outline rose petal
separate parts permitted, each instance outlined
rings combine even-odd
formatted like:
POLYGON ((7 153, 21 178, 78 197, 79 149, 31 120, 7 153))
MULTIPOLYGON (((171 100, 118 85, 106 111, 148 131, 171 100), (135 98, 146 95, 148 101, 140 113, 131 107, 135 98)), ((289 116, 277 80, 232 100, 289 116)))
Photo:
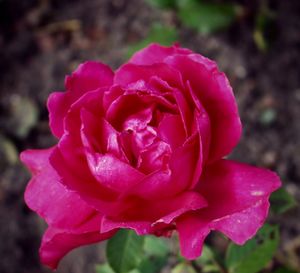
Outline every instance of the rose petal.
POLYGON ((206 201, 199 193, 187 191, 175 197, 158 202, 154 208, 157 207, 156 211, 162 211, 163 216, 154 223, 153 225, 161 223, 170 224, 175 219, 181 215, 187 212, 195 211, 207 206, 207 202, 206 201))
POLYGON ((72 75, 67 77, 65 83, 67 92, 61 93, 56 92, 49 96, 48 102, 48 106, 50 123, 50 127, 53 133, 57 138, 61 137, 64 131, 63 122, 64 118, 68 111, 71 105, 85 93, 89 91, 97 89, 101 87, 108 86, 112 84, 114 75, 113 71, 107 66, 101 63, 95 62, 87 62, 80 65, 79 66, 76 71, 72 73, 72 75))
POLYGON ((186 135, 186 137, 190 136, 191 135, 191 131, 193 118, 192 111, 191 113, 190 107, 187 102, 185 97, 184 96, 179 90, 175 89, 174 88, 173 92, 182 120, 184 127, 186 135))
POLYGON ((205 108, 210 118, 212 130, 209 160, 212 162, 217 160, 230 153, 239 140, 241 133, 241 124, 235 99, 232 90, 226 77, 224 74, 219 72, 216 65, 208 59, 196 54, 192 54, 187 57, 178 55, 169 57, 165 59, 166 63, 180 71, 185 81, 190 81, 191 86, 195 94, 199 99, 205 108))
POLYGON ((114 202, 118 196, 116 192, 103 186, 92 176, 86 160, 86 156, 80 142, 78 145, 70 135, 64 135, 59 144, 59 147, 56 147, 50 157, 50 162, 59 175, 61 183, 70 190, 79 194, 82 199, 90 205, 103 213, 109 213, 115 210, 116 205, 114 202))
POLYGON ((151 78, 155 76, 160 78, 168 83, 171 87, 175 87, 182 90, 183 85, 181 76, 179 72, 175 69, 166 64, 162 63, 157 63, 150 65, 145 66, 143 65, 139 65, 128 63, 122 66, 117 70, 115 74, 114 83, 119 85, 123 87, 128 87, 128 85, 141 81, 148 83, 151 78))
POLYGON ((46 222, 50 225, 57 228, 62 228, 66 230, 72 230, 87 220, 93 215, 98 213, 80 198, 80 196, 73 192, 67 190, 59 181, 60 179, 55 171, 49 163, 49 157, 54 148, 51 148, 46 150, 27 150, 21 154, 21 160, 32 172, 33 176, 28 185, 25 192, 25 198, 26 204, 43 218, 45 218, 46 222))
POLYGON ((103 154, 105 155, 94 153, 95 154, 87 153, 87 158, 90 169, 93 175, 98 181, 101 185, 109 189, 120 192, 126 191, 141 181, 145 176, 140 172, 126 163, 121 161, 121 160, 110 154, 103 154))
POLYGON ((207 214, 210 219, 217 219, 243 210, 255 205, 260 200, 267 200, 270 194, 280 186, 280 181, 276 174, 271 171, 228 160, 220 160, 213 164, 207 165, 202 175, 197 189, 207 200, 209 204, 209 212, 201 212, 206 215, 207 214))
MULTIPOLYGON (((163 226, 165 228, 173 222, 178 217, 187 212, 200 209, 206 206, 207 202, 202 196, 195 192, 186 192, 175 197, 154 202, 141 199, 136 199, 132 196, 127 197, 128 202, 135 200, 135 205, 140 204, 140 210, 132 210, 129 205, 120 217, 120 220, 104 217, 102 222, 101 229, 102 232, 107 232, 117 227, 134 229, 137 233, 141 235, 149 233, 153 234, 158 231, 159 228, 163 226)), ((171 224, 172 229, 175 227, 171 224)))
POLYGON ((174 151, 170 159, 170 169, 172 173, 173 186, 171 187, 174 189, 167 189, 171 192, 179 192, 185 189, 190 189, 194 187, 196 182, 199 180, 201 174, 202 168, 202 159, 201 144, 199 141, 199 134, 197 133, 190 137, 185 143, 185 144, 174 151))
POLYGON ((189 213, 176 220, 176 224, 179 235, 181 252, 184 257, 190 260, 196 259, 200 256, 205 238, 209 234, 211 230, 217 230, 223 233, 237 244, 241 245, 254 236, 259 228, 262 226, 267 216, 269 205, 268 200, 261 200, 247 209, 232 214, 216 220, 210 221, 202 216, 201 212, 189 213))
POLYGON ((150 146, 143 150, 140 154, 138 160, 137 168, 144 173, 147 174, 163 169, 167 168, 169 157, 170 159, 171 151, 170 146, 166 143, 162 141, 157 141, 150 146))
POLYGON ((202 104, 195 94, 192 88, 191 87, 189 82, 187 82, 187 89, 188 89, 193 101, 196 108, 195 107, 193 118, 194 116, 193 132, 197 130, 200 134, 202 150, 203 161, 205 161, 208 159, 211 140, 211 124, 209 116, 206 111, 202 104))
POLYGON ((141 111, 129 116, 125 121, 123 125, 123 130, 132 130, 136 131, 137 130, 141 130, 145 129, 150 122, 152 118, 153 107, 149 107, 145 109, 144 109, 141 111))
POLYGON ((110 232, 106 233, 99 233, 99 231, 93 231, 82 233, 72 233, 66 232, 62 230, 49 227, 45 233, 43 237, 42 243, 40 249, 40 255, 42 263, 49 266, 51 269, 56 269, 60 260, 69 252, 75 248, 81 246, 98 242, 108 239, 114 235, 115 231, 110 232))
MULTIPOLYGON (((140 196, 148 200, 159 200, 162 198, 166 198, 180 193, 186 189, 192 188, 195 179, 200 179, 199 167, 201 171, 201 164, 197 165, 199 158, 199 139, 197 134, 187 140, 184 145, 175 150, 171 155, 169 162, 169 168, 165 168, 152 173, 147 176, 139 183, 130 189, 128 193, 140 196), (197 178, 194 176, 197 175, 197 178)), ((126 191, 124 195, 128 194, 126 191)))
POLYGON ((111 86, 113 81, 114 73, 109 66, 99 62, 91 61, 87 61, 87 62, 80 64, 77 69, 73 72, 71 76, 67 76, 65 84, 66 85, 66 89, 71 91, 73 96, 75 100, 83 95, 85 92, 97 89, 101 87, 107 86, 111 86))
POLYGON ((104 117, 105 112, 103 108, 102 102, 103 100, 103 96, 106 89, 102 88, 100 88, 93 91, 88 92, 86 93, 69 107, 69 109, 64 121, 65 132, 68 133, 75 134, 79 135, 78 134, 81 128, 81 111, 83 108, 88 109, 88 111, 98 118, 100 118, 104 117))
POLYGON ((65 116, 68 110, 70 104, 68 99, 66 98, 66 94, 62 92, 54 92, 48 97, 47 106, 49 113, 49 124, 52 134, 58 138, 60 138, 63 134, 64 130, 63 123, 63 119, 65 116))
POLYGON ((176 221, 176 225, 179 236, 180 245, 181 253, 186 259, 192 260, 198 258, 201 254, 203 246, 204 241, 206 237, 210 231, 208 227, 208 223, 204 220, 204 221, 198 216, 196 212, 192 213, 189 213, 180 217, 176 221))
POLYGON ((158 137, 162 139, 164 142, 169 143, 173 150, 174 149, 175 149, 182 145, 185 139, 185 133, 182 120, 180 116, 179 115, 165 114, 164 114, 162 119, 160 123, 159 124, 157 131, 158 133, 158 137))
POLYGON ((257 231, 263 224, 267 216, 269 209, 269 202, 266 200, 260 200, 253 206, 243 211, 230 215, 230 217, 226 217, 219 219, 215 220, 211 225, 212 229, 219 230, 232 240, 237 244, 244 244, 247 240, 251 238, 255 235, 257 231))
POLYGON ((189 54, 193 52, 188 49, 182 48, 177 45, 174 45, 170 47, 159 46, 161 45, 153 43, 151 44, 145 48, 137 52, 132 56, 128 62, 140 65, 150 65, 154 63, 158 63, 163 62, 164 59, 169 56, 177 54, 189 54))
POLYGON ((247 240, 251 238, 262 225, 266 218, 268 213, 269 205, 268 201, 270 194, 280 186, 280 180, 273 172, 266 170, 227 160, 221 160, 208 166, 201 178, 198 190, 208 202, 208 206, 194 213, 189 213, 176 220, 176 223, 180 237, 182 253, 187 259, 196 259, 201 253, 202 246, 205 238, 211 230, 218 230, 222 232, 238 244, 242 244, 247 240))
POLYGON ((101 227, 101 232, 109 232, 117 228, 123 228, 135 230, 138 235, 142 235, 151 234, 152 229, 151 226, 151 222, 147 221, 118 221, 105 217, 103 217, 101 227))
POLYGON ((119 144, 118 137, 119 139, 119 134, 104 118, 95 116, 87 110, 84 107, 81 111, 81 123, 82 121, 81 130, 81 137, 82 143, 86 150, 90 153, 101 153, 103 154, 108 153, 112 154, 122 160, 126 162, 126 157, 119 144))
POLYGON ((125 121, 133 115, 139 112, 144 111, 150 107, 154 108, 155 107, 164 111, 172 113, 176 113, 178 111, 176 105, 172 104, 162 96, 158 96, 150 93, 140 93, 135 90, 130 94, 126 94, 122 95, 115 100, 109 107, 106 113, 106 118, 116 129, 120 131, 123 129, 125 121))

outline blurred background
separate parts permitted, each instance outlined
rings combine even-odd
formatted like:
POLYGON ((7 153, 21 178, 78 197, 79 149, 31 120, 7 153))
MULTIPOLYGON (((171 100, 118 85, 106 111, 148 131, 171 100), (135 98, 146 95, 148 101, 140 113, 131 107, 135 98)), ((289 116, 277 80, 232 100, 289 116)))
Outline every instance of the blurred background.
MULTIPOLYGON (((43 222, 25 206, 23 199, 23 193, 30 176, 18 159, 19 152, 28 148, 47 148, 57 141, 51 136, 48 126, 48 115, 45 105, 49 92, 64 90, 64 77, 85 60, 100 60, 115 69, 130 57, 133 52, 153 41, 166 45, 176 42, 217 61, 219 68, 227 74, 236 95, 244 128, 242 139, 230 158, 275 170, 282 178, 284 189, 272 196, 272 210, 269 221, 280 225, 280 246, 269 266, 261 272, 300 272, 300 210, 298 205, 300 200, 300 0, 214 0, 84 0, 0 0, 0 273, 42 273, 51 272, 39 264, 38 249, 42 233, 45 227, 43 222)), ((74 251, 61 264, 57 272, 87 273, 94 272, 94 264, 103 258, 103 247, 97 245, 74 251)))

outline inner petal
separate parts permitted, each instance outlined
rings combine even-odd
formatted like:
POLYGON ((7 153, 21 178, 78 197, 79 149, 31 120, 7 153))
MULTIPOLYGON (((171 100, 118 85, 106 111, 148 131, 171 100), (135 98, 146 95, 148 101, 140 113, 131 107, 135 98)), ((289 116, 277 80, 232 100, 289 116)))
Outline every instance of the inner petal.
POLYGON ((139 157, 138 158, 138 169, 144 173, 149 174, 156 171, 161 169, 165 169, 168 165, 169 160, 171 152, 171 150, 170 145, 162 141, 158 140, 149 147, 140 153, 139 157))

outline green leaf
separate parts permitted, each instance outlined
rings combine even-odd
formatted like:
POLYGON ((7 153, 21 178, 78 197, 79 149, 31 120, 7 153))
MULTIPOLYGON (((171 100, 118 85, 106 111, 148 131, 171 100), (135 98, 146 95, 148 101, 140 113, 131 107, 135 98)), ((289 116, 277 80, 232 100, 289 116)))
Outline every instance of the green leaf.
POLYGON ((201 256, 196 260, 196 263, 200 266, 201 266, 203 272, 222 272, 221 267, 218 263, 215 257, 215 255, 213 251, 209 246, 205 245, 204 245, 201 256))
POLYGON ((95 267, 96 273, 115 273, 111 267, 110 268, 109 264, 105 263, 107 264, 96 265, 96 269, 95 267))
POLYGON ((134 269, 128 272, 129 273, 144 273, 142 272, 137 269, 134 269))
POLYGON ((209 263, 213 263, 214 261, 214 254, 211 248, 206 245, 204 245, 203 248, 201 256, 196 260, 198 264, 199 263, 201 265, 209 263))
POLYGON ((108 241, 106 249, 106 253, 109 264, 113 270, 117 273, 126 273, 136 268, 140 263, 143 257, 143 253, 144 237, 142 236, 138 236, 134 231, 122 229, 113 237, 108 241))
POLYGON ((160 8, 174 8, 176 5, 176 1, 174 0, 146 0, 146 2, 148 2, 150 4, 160 8))
POLYGON ((176 41, 178 40, 178 36, 177 32, 175 28, 163 26, 159 24, 153 24, 151 28, 147 37, 143 40, 139 42, 128 47, 127 55, 128 59, 131 56, 137 51, 145 47, 149 44, 154 42, 158 43, 162 45, 168 46, 172 44, 176 41))
POLYGON ((172 270, 171 273, 197 273, 193 267, 189 264, 185 263, 181 263, 177 264, 172 270))
POLYGON ((293 196, 288 193, 284 188, 280 188, 280 189, 276 191, 272 194, 270 198, 271 204, 271 208, 273 212, 277 214, 281 214, 296 206, 298 204, 297 203, 293 196))
POLYGON ((218 31, 227 27, 236 19, 237 15, 237 9, 234 5, 228 4, 214 4, 212 3, 193 0, 178 0, 178 14, 183 24, 189 27, 194 28, 201 33, 207 34, 218 31))
POLYGON ((167 257, 166 256, 164 257, 152 257, 150 258, 148 257, 142 261, 138 269, 141 273, 155 273, 160 272, 162 268, 166 265, 167 261, 167 257))
POLYGON ((145 238, 144 249, 147 255, 151 256, 155 256, 162 257, 167 256, 169 249, 165 239, 156 237, 154 236, 146 236, 145 238))
POLYGON ((243 246, 239 246, 231 243, 227 251, 226 260, 226 264, 228 268, 229 273, 255 273, 263 269, 272 258, 278 246, 279 242, 279 232, 277 226, 271 226, 266 224, 258 233, 254 238, 250 240, 243 246))

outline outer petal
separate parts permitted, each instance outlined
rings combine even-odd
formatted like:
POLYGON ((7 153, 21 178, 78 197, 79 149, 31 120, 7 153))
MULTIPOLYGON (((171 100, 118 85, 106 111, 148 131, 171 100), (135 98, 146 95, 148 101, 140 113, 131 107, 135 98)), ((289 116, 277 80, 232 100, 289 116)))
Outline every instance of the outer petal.
POLYGON ((23 162, 32 171, 33 177, 30 181, 26 189, 25 196, 25 200, 28 206, 46 220, 48 224, 58 228, 62 228, 69 231, 80 225, 92 216, 96 215, 99 213, 89 206, 75 193, 67 190, 59 181, 59 177, 49 162, 49 157, 53 150, 53 148, 45 150, 27 150, 21 154, 21 159, 23 162))
POLYGON ((232 90, 226 77, 224 74, 219 72, 214 62, 197 54, 191 54, 189 55, 178 55, 169 57, 165 59, 166 63, 175 68, 181 73, 184 81, 189 81, 192 89, 193 89, 195 94, 199 99, 209 116, 211 123, 211 128, 212 132, 209 159, 212 162, 217 160, 230 153, 239 140, 241 133, 241 124, 235 99, 232 90))
POLYGON ((49 227, 43 237, 42 243, 40 249, 40 255, 42 263, 48 265, 51 269, 56 269, 59 262, 68 252, 80 246, 94 243, 102 241, 107 239, 114 235, 115 230, 107 233, 99 233, 99 231, 89 231, 82 233, 74 233, 66 232, 62 230, 49 227))
POLYGON ((72 75, 67 77, 65 83, 67 92, 63 93, 56 92, 51 94, 48 100, 48 106, 50 122, 50 126, 53 134, 58 138, 62 136, 63 132, 63 122, 64 118, 68 111, 71 105, 85 93, 89 91, 97 89, 101 87, 108 86, 108 87, 112 84, 114 75, 112 70, 107 66, 101 63, 95 62, 91 62, 82 63, 72 75))
POLYGON ((198 185, 198 190, 205 198, 208 202, 208 206, 198 212, 190 213, 178 218, 176 222, 180 238, 182 251, 184 256, 189 259, 196 259, 201 253, 202 245, 205 238, 211 230, 218 230, 222 232, 238 244, 241 244, 252 237, 261 226, 267 217, 269 205, 268 201, 270 194, 280 186, 280 180, 273 172, 243 164, 225 160, 221 160, 207 167, 198 185))
POLYGON ((172 87, 176 87, 181 90, 183 86, 182 79, 180 74, 177 70, 170 66, 164 63, 155 63, 151 65, 138 65, 131 63, 127 63, 122 66, 117 70, 115 74, 114 83, 124 87, 126 87, 131 84, 142 80, 148 83, 150 79, 155 76, 165 81, 172 87))
POLYGON ((249 239, 255 235, 257 231, 263 224, 267 216, 269 205, 268 201, 264 200, 260 200, 251 207, 240 212, 234 213, 219 219, 213 220, 206 219, 200 212, 189 213, 177 219, 176 224, 179 235, 181 252, 183 256, 190 260, 198 258, 201 254, 205 238, 209 234, 211 230, 217 230, 223 233, 237 244, 244 244, 249 239))
POLYGON ((157 233, 161 228, 165 229, 169 224, 172 230, 174 228, 173 220, 187 212, 198 210, 206 206, 207 202, 202 196, 195 192, 186 192, 182 194, 172 198, 154 202, 141 199, 137 199, 133 196, 127 197, 127 203, 134 202, 135 207, 131 207, 126 204, 126 200, 123 201, 126 208, 123 213, 118 219, 104 217, 102 222, 101 229, 102 232, 106 232, 116 228, 128 228, 133 229, 140 235, 157 233), (138 204, 139 209, 135 209, 138 204))
POLYGON ((176 44, 170 47, 165 47, 158 44, 152 43, 154 44, 151 44, 145 48, 137 52, 133 55, 129 61, 129 63, 132 63, 140 65, 150 65, 154 63, 164 62, 163 61, 166 57, 171 56, 177 54, 189 54, 193 52, 188 49, 182 48, 180 46, 176 44))
POLYGON ((257 230, 262 226, 267 216, 269 208, 269 202, 266 200, 259 200, 256 204, 249 208, 237 213, 230 215, 230 217, 226 217, 219 219, 215 220, 211 225, 212 228, 220 231, 236 243, 239 244, 243 244, 249 239, 256 234, 257 230))
POLYGON ((207 221, 202 219, 196 212, 192 213, 189 213, 180 217, 176 220, 176 224, 177 230, 179 234, 180 247, 182 255, 186 258, 191 260, 198 258, 201 254, 203 246, 204 241, 206 237, 210 231, 207 221))
POLYGON ((104 214, 115 210, 115 205, 114 201, 117 197, 116 192, 108 189, 99 184, 90 172, 83 149, 80 142, 79 143, 69 135, 65 135, 59 144, 60 146, 55 148, 50 157, 50 162, 51 164, 57 172, 60 178, 60 182, 68 189, 79 194, 81 198, 93 207, 100 211, 104 214))
POLYGON ((64 123, 65 131, 69 133, 76 134, 80 131, 81 125, 81 111, 84 107, 86 109, 98 118, 99 118, 103 117, 105 112, 103 108, 102 102, 103 100, 103 96, 106 89, 102 88, 100 88, 93 91, 88 92, 81 96, 76 102, 71 105, 65 118, 64 123))
POLYGON ((280 186, 280 181, 277 175, 271 171, 255 167, 249 165, 228 160, 219 160, 219 161, 206 167, 202 175, 197 189, 208 201, 209 205, 207 211, 203 210, 202 215, 210 219, 216 219, 242 211, 256 205, 259 200, 268 200, 270 194, 280 186))

